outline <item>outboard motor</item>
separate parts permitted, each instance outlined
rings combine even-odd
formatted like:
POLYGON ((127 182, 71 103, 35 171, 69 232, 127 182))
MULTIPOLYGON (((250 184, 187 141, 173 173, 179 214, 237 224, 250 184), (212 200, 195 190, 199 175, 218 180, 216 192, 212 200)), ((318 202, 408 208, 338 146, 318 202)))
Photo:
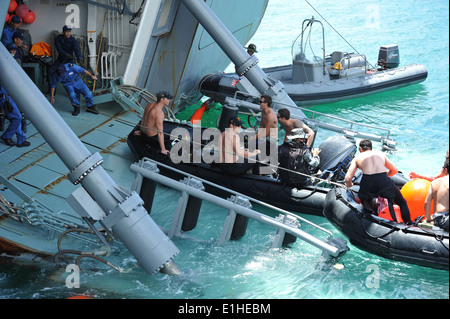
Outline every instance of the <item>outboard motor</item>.
POLYGON ((239 111, 239 108, 235 106, 232 106, 225 104, 222 109, 221 117, 220 118, 218 127, 221 132, 222 132, 226 131, 224 130, 229 127, 229 123, 232 118, 237 116, 239 111))
POLYGON ((385 45, 380 47, 378 59, 378 64, 383 67, 387 69, 394 68, 398 67, 400 63, 400 58, 398 45, 394 44, 390 44, 392 45, 385 45))
POLYGON ((332 181, 343 180, 348 167, 356 152, 357 146, 340 134, 326 139, 319 147, 321 151, 319 155, 320 159, 319 169, 323 172, 321 177, 325 178, 332 173, 332 181))

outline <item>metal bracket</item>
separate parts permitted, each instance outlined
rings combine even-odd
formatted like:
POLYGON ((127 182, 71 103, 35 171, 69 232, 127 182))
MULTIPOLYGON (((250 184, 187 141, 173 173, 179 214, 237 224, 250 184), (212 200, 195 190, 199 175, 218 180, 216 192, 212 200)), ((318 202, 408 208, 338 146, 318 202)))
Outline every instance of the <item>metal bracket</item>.
POLYGON ((137 193, 133 192, 126 200, 121 203, 103 219, 103 223, 109 230, 120 220, 125 217, 127 217, 140 206, 143 206, 144 202, 137 193))
MULTIPOLYGON (((230 240, 233 229, 235 222, 237 213, 233 210, 229 210, 225 222, 222 232, 220 236, 218 244, 222 244, 226 241, 230 240)), ((243 207, 250 209, 252 208, 251 202, 246 198, 240 196, 236 196, 232 195, 231 197, 227 199, 227 200, 236 204, 243 207)))
MULTIPOLYGON (((300 223, 298 219, 292 216, 288 215, 280 214, 275 219, 280 222, 284 224, 297 229, 300 227, 300 223)), ((278 228, 277 227, 277 232, 276 234, 273 242, 271 248, 279 248, 282 246, 286 232, 285 230, 278 228)))
POLYGON ((254 66, 259 62, 258 58, 254 55, 252 56, 240 66, 237 68, 236 73, 240 75, 238 76, 243 76, 254 66))
POLYGON ((92 154, 87 158, 71 171, 68 175, 69 180, 75 185, 77 185, 91 172, 97 167, 103 163, 103 159, 100 154, 97 152, 93 154, 92 154))

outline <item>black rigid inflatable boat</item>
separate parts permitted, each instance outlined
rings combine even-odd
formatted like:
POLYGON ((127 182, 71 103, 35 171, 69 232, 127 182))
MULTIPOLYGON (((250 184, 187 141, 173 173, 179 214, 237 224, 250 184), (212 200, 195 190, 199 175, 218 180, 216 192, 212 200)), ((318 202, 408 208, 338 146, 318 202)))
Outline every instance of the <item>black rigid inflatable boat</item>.
MULTIPOLYGON (((237 176, 227 175, 213 164, 199 163, 173 163, 169 156, 161 154, 158 147, 150 143, 146 144, 142 137, 133 134, 139 127, 135 127, 129 135, 127 141, 131 150, 139 159, 145 157, 149 158, 164 164, 248 196, 279 208, 299 213, 323 216, 323 207, 326 195, 330 188, 312 185, 299 189, 284 184, 274 176, 268 175, 243 174, 237 176)), ((343 180, 347 168, 355 152, 356 147, 343 136, 335 136, 324 142, 318 147, 323 150, 320 154, 321 160, 320 169, 325 172, 332 171, 333 181, 343 180)), ((164 128, 165 136, 169 136, 174 128, 185 128, 193 137, 193 126, 169 121, 164 121, 164 128)), ((205 191, 227 199, 231 195, 223 190, 205 184, 205 191)), ((177 173, 160 166, 160 173, 178 180, 183 178, 177 173)), ((209 141, 203 141, 201 145, 206 145, 209 141)), ((168 141, 167 145, 169 148, 172 143, 168 141)))
POLYGON ((352 244, 364 250, 378 255, 387 258, 428 267, 449 270, 449 233, 442 230, 433 230, 425 229, 415 226, 411 226, 387 220, 367 212, 363 212, 362 206, 356 202, 352 191, 339 188, 334 188, 327 193, 324 208, 324 215, 339 229, 348 237, 352 244))

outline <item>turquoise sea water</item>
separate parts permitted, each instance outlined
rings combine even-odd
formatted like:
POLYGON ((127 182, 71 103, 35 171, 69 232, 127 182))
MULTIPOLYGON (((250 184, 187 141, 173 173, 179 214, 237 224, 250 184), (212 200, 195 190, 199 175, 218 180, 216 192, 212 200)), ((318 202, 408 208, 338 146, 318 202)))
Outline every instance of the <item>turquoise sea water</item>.
MULTIPOLYGON (((246 236, 241 241, 217 245, 226 212, 204 203, 198 225, 193 231, 173 240, 181 251, 175 261, 185 273, 177 277, 160 274, 149 276, 141 269, 133 269, 135 261, 126 254, 116 259, 121 267, 132 269, 129 273, 120 274, 97 263, 92 264, 97 270, 82 271, 80 288, 69 290, 65 284, 66 272, 51 264, 36 264, 25 261, 21 264, 0 264, 0 298, 65 298, 75 294, 85 294, 97 298, 186 298, 190 299, 211 298, 271 298, 302 299, 306 298, 449 299, 449 271, 437 270, 393 261, 366 253, 349 243, 350 251, 338 260, 324 260, 319 250, 299 240, 289 249, 269 250, 275 232, 269 227, 250 221, 246 236), (333 267, 337 262, 342 268, 333 267), (375 270, 379 277, 374 278, 375 270)), ((309 0, 311 4, 360 52, 366 54, 369 61, 376 62, 380 45, 396 43, 400 46, 401 65, 417 62, 425 65, 429 72, 428 80, 420 84, 367 97, 332 104, 315 106, 314 110, 365 123, 391 129, 392 135, 398 142, 397 151, 389 156, 401 171, 407 174, 411 171, 432 175, 439 172, 449 145, 449 1, 373 1, 365 0, 353 1, 309 0)), ((251 42, 258 44, 260 66, 267 67, 291 63, 291 44, 298 34, 303 19, 313 17, 323 20, 304 0, 271 0, 260 28, 251 42)), ((161 188, 157 192, 158 202, 151 215, 158 224, 168 227, 171 215, 166 212, 175 210, 177 195, 172 190, 161 188)), ((327 51, 352 51, 336 34, 327 30, 327 51)), ((345 237, 324 218, 305 215, 310 220, 333 232, 335 237, 345 237)), ((303 230, 315 232, 304 225, 303 230)))

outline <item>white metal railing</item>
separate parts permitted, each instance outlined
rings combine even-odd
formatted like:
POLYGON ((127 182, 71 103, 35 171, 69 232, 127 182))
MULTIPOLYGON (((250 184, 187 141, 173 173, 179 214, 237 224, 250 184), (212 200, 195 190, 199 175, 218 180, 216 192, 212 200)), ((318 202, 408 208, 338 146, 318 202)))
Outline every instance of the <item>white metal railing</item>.
POLYGON ((142 178, 146 178, 162 185, 182 192, 177 209, 173 218, 171 229, 169 231, 169 237, 176 235, 180 232, 185 211, 180 207, 185 209, 188 195, 198 198, 219 206, 228 210, 229 214, 221 236, 220 242, 228 240, 230 231, 233 225, 236 214, 244 216, 271 226, 277 229, 277 234, 272 247, 279 247, 284 237, 285 233, 289 233, 294 236, 322 250, 325 256, 331 256, 336 257, 340 254, 348 250, 345 240, 340 238, 333 238, 331 232, 297 215, 231 190, 182 171, 147 158, 143 158, 137 163, 131 165, 130 170, 138 174, 133 187, 135 191, 140 187, 138 184, 142 183, 142 178), (194 179, 200 182, 225 191, 233 195, 228 199, 224 199, 204 191, 202 188, 189 186, 189 181, 194 179), (278 218, 274 218, 251 209, 251 205, 241 205, 237 203, 238 199, 243 199, 261 205, 281 214, 278 218), (299 222, 294 221, 301 221, 307 223, 328 236, 326 241, 318 238, 298 228, 299 222), (185 177, 187 181, 181 182, 159 174, 159 170, 156 166, 160 166, 173 171, 185 177))

